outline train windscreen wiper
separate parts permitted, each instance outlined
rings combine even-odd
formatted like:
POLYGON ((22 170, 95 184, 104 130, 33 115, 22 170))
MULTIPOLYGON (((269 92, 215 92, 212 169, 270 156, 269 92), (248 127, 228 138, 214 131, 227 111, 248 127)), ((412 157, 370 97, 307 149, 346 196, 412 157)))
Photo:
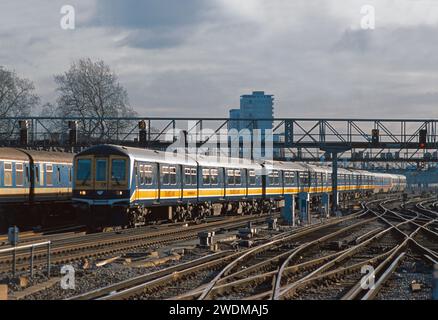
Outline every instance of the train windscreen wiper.
POLYGON ((118 184, 116 185, 121 185, 118 178, 115 176, 113 176, 113 180, 116 180, 114 181, 118 184))
POLYGON ((89 172, 82 182, 82 184, 80 185, 84 186, 85 186, 85 185, 88 180, 90 176, 90 172, 89 172))

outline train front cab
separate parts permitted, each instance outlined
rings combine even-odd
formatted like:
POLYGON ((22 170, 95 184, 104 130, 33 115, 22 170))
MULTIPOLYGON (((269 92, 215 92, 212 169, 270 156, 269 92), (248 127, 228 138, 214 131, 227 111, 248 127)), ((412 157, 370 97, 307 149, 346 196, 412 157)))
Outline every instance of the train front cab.
POLYGON ((73 200, 78 209, 82 220, 90 226, 111 224, 122 225, 128 224, 128 219, 127 209, 129 206, 131 192, 130 177, 130 159, 128 155, 102 153, 98 154, 89 153, 80 155, 75 158, 75 174, 73 186, 73 200))

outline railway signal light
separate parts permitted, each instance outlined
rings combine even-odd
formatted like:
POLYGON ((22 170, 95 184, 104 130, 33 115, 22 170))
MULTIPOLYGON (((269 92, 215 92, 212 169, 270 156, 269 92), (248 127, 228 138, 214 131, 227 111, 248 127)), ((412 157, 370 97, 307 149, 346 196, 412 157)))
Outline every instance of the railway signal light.
POLYGON ((19 121, 20 133, 20 145, 25 146, 28 144, 28 135, 29 121, 25 120, 21 120, 19 121))
POLYGON ((427 139, 427 130, 425 129, 423 129, 419 131, 419 147, 420 149, 424 149, 426 147, 427 139))
POLYGON ((140 120, 138 125, 139 127, 139 140, 140 146, 146 146, 147 140, 147 134, 146 127, 147 129, 146 123, 144 120, 140 120))
POLYGON ((379 129, 373 129, 372 132, 372 144, 375 145, 379 144, 379 129))
POLYGON ((139 121, 139 129, 142 130, 146 130, 146 122, 144 120, 140 120, 142 121, 139 121))

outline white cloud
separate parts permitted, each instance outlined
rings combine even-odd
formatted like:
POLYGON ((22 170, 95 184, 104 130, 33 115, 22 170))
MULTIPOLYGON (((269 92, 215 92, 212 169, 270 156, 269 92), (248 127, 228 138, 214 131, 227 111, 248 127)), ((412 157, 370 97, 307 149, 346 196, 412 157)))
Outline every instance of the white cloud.
MULTIPOLYGON (((196 19, 184 18, 184 27, 162 30, 155 20, 153 27, 153 37, 149 39, 152 27, 147 23, 141 24, 142 15, 136 15, 137 26, 112 25, 110 19, 105 23, 93 23, 93 18, 105 19, 106 15, 98 11, 95 1, 79 0, 69 2, 77 8, 76 31, 64 31, 59 27, 60 9, 64 1, 40 0, 36 6, 31 0, 3 0, 0 4, 0 63, 35 81, 39 91, 46 101, 55 99, 53 74, 65 71, 73 60, 86 56, 103 59, 113 67, 128 90, 132 105, 142 114, 176 116, 226 116, 229 108, 239 104, 239 95, 254 90, 263 90, 276 95, 276 115, 281 116, 392 116, 396 114, 407 117, 420 115, 416 109, 438 115, 435 106, 438 60, 438 45, 434 41, 438 27, 438 1, 383 0, 302 0, 298 1, 282 0, 215 0, 218 8, 200 7, 196 19), (365 4, 376 4, 377 29, 367 34, 360 30, 360 7, 365 4)), ((130 21, 128 9, 121 21, 130 21)))

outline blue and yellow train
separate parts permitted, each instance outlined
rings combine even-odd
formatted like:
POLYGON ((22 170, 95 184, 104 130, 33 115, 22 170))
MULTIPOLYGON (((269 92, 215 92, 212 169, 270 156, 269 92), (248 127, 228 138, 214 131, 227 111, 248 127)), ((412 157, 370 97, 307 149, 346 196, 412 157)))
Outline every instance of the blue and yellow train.
POLYGON ((56 219, 55 215, 64 216, 70 211, 71 203, 73 168, 73 154, 58 152, 38 151, 13 148, 0 148, 0 230, 4 231, 7 227, 14 225, 41 226, 49 219, 56 219))
MULTIPOLYGON (((93 226, 142 224, 151 219, 183 220, 200 218, 211 215, 233 213, 248 214, 262 210, 270 210, 280 206, 285 194, 311 193, 312 197, 331 192, 331 167, 303 163, 270 161, 258 162, 241 159, 223 158, 195 155, 185 155, 111 145, 100 145, 88 149, 76 155, 74 160, 75 176, 73 180, 73 202, 89 225, 93 226)), ((339 190, 341 194, 359 194, 381 192, 400 192, 406 188, 406 176, 355 170, 338 169, 339 190)))

